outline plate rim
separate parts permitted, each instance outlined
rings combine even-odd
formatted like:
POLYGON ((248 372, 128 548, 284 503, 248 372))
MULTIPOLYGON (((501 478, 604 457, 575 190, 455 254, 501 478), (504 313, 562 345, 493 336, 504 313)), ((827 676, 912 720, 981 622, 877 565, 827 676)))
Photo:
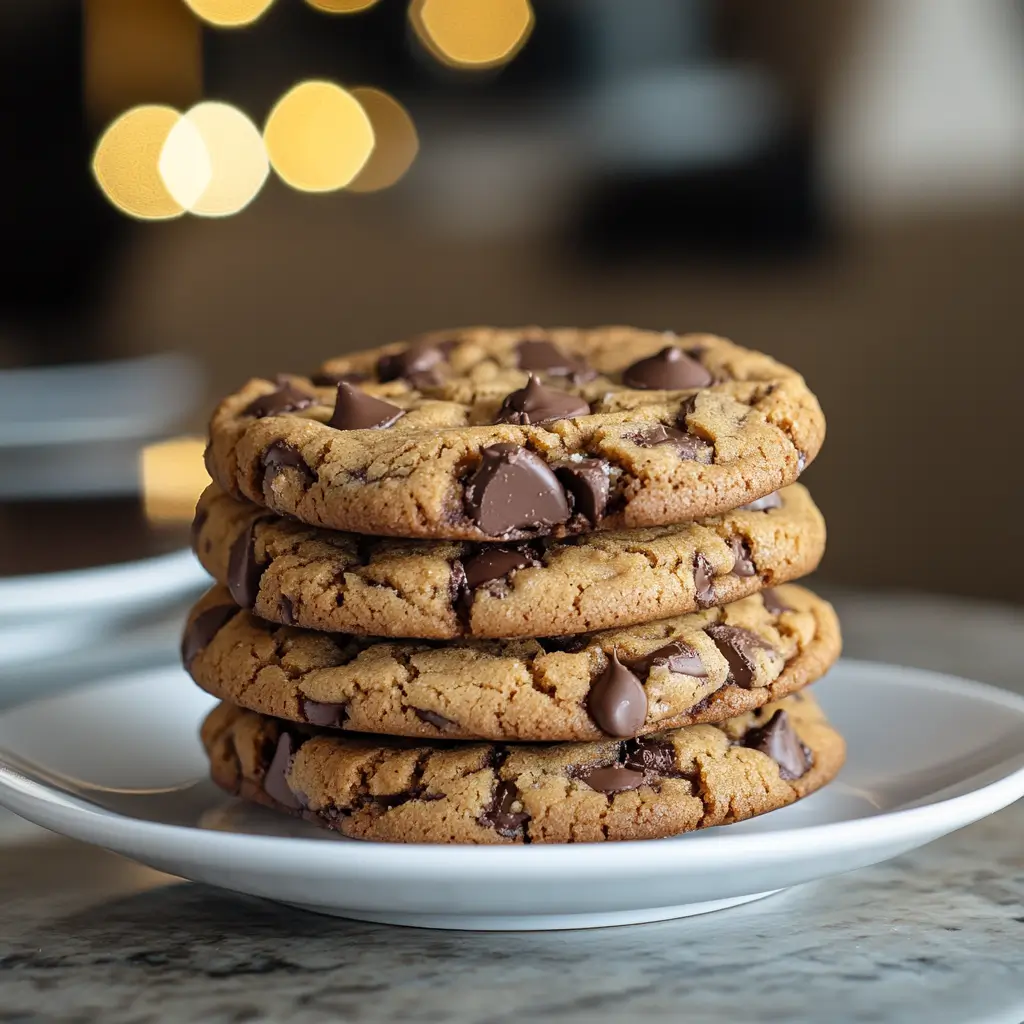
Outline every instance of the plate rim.
MULTIPOLYGON (((631 875, 637 879, 679 867, 680 857, 686 857, 688 870, 711 866, 717 870, 748 861, 754 853, 762 863, 786 858, 810 845, 822 856, 871 845, 880 828, 890 844, 925 834, 942 835, 987 816, 1024 796, 1024 754, 1006 761, 1008 772, 967 792, 912 807, 885 811, 870 817, 737 835, 721 830, 640 842, 483 847, 436 844, 398 844, 358 841, 334 843, 294 836, 266 836, 149 821, 105 809, 27 777, 10 765, 0 748, 0 804, 61 834, 95 843, 96 824, 103 824, 104 838, 122 843, 100 843, 114 849, 141 849, 158 843, 162 857, 184 852, 188 859, 240 863, 239 858, 259 857, 264 863, 301 854, 305 871, 342 870, 349 875, 384 880, 402 878, 444 879, 457 872, 477 881, 499 869, 509 878, 524 878, 570 867, 576 878, 601 877, 627 850, 632 854, 631 875), (39 814, 23 813, 24 807, 39 814)), ((1024 719, 1024 697, 1001 688, 929 670, 846 658, 843 663, 852 670, 880 674, 896 670, 905 677, 900 684, 927 689, 939 689, 1006 707, 1024 719)), ((0 718, 38 701, 59 700, 81 691, 71 691, 21 702, 0 713, 0 718)), ((119 677, 122 682, 173 668, 165 666, 119 677)))

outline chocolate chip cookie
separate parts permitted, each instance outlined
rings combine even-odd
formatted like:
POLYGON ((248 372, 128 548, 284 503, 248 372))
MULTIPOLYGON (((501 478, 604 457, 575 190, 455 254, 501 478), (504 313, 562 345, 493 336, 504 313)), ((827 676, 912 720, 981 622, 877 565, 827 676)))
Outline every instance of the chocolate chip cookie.
POLYGON ((806 490, 795 484, 741 509, 696 523, 634 531, 602 532, 567 539, 546 538, 506 545, 480 545, 464 542, 381 539, 314 528, 232 499, 213 484, 199 501, 193 532, 195 550, 206 570, 229 589, 235 602, 267 620, 319 630, 369 635, 431 638, 545 636, 583 632, 657 619, 739 599, 766 586, 792 580, 815 570, 825 547, 825 523, 806 490))
POLYGON ((634 737, 665 728, 724 720, 790 694, 819 678, 839 656, 839 626, 830 605, 802 587, 787 584, 721 607, 617 630, 559 638, 439 642, 366 638, 314 632, 271 624, 235 607, 226 588, 216 587, 191 612, 183 643, 183 661, 195 681, 212 695, 261 713, 332 729, 416 737, 521 741, 572 741, 634 737))
POLYGON ((799 694, 716 725, 699 725, 655 733, 641 739, 558 745, 433 744, 340 735, 287 723, 224 703, 213 710, 201 729, 214 781, 228 792, 305 819, 353 838, 391 842, 469 844, 559 843, 660 838, 746 819, 788 805, 820 788, 837 774, 845 758, 845 745, 809 695, 799 694))
POLYGON ((312 525, 373 535, 506 542, 608 529, 631 529, 674 524, 716 514, 749 503, 793 482, 822 446, 825 424, 818 402, 797 373, 766 356, 710 335, 675 335, 618 327, 589 330, 473 329, 447 332, 331 361, 311 378, 293 376, 251 381, 220 404, 213 417, 206 465, 224 491, 312 525))

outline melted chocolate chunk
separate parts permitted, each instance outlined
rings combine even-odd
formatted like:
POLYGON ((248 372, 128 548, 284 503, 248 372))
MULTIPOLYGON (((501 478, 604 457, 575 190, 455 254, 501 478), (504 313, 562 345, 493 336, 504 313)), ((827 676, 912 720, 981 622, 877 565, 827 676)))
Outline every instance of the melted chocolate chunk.
POLYGON ((445 351, 441 346, 426 340, 414 342, 398 353, 382 356, 378 362, 378 374, 380 381, 385 382, 403 378, 413 383, 413 378, 418 378, 419 384, 426 385, 430 382, 436 384, 441 382, 440 366, 446 361, 445 351))
POLYGON ((767 511, 782 507, 783 501, 780 493, 776 491, 757 499, 744 505, 739 506, 737 510, 746 511, 767 511))
POLYGON ((222 605, 207 609, 201 613, 188 625, 183 638, 181 648, 182 661, 187 670, 198 655, 212 640, 216 635, 240 610, 234 605, 222 605))
POLYGON ((431 710, 416 708, 411 709, 420 720, 440 730, 442 730, 455 724, 453 721, 431 710))
POLYGON ((268 796, 280 804, 294 810, 302 810, 303 804, 287 784, 287 775, 291 768, 294 758, 294 753, 297 748, 293 746, 292 736, 285 731, 279 735, 274 755, 264 777, 263 787, 268 796))
POLYGON ((405 414, 403 410, 389 403, 373 397, 350 384, 343 382, 338 385, 335 409, 327 425, 339 430, 382 429, 392 425, 405 414))
POLYGON ((582 358, 565 353, 554 344, 545 340, 525 339, 517 346, 517 364, 520 369, 531 371, 541 371, 553 376, 572 377, 577 384, 592 379, 597 375, 582 358))
POLYGON ((552 467, 558 479, 571 499, 572 512, 581 514, 595 525, 603 518, 608 503, 610 490, 608 469, 609 465, 604 459, 588 458, 578 461, 567 460, 554 463, 552 467))
POLYGON ((661 424, 656 424, 630 437, 637 446, 645 448, 670 447, 684 460, 708 464, 712 462, 714 454, 713 446, 694 435, 673 427, 667 427, 661 424))
POLYGON ((668 346, 655 355, 635 362, 624 371, 622 380, 627 387, 639 389, 677 390, 708 387, 714 380, 707 369, 680 348, 668 346))
POLYGON ((484 584, 499 579, 505 579, 519 569, 540 564, 528 551, 507 548, 495 547, 484 549, 462 562, 467 588, 474 590, 484 584))
POLYGON ((776 590, 769 588, 765 588, 761 593, 762 600, 765 608, 771 615, 779 615, 784 612, 793 610, 778 595, 776 590))
POLYGON ((638 788, 645 783, 645 773, 626 766, 612 765, 577 770, 574 774, 576 778, 583 782, 593 789, 604 794, 609 795, 638 788))
POLYGON ((546 530, 567 520, 570 514, 566 496, 553 472, 541 458, 529 450, 510 444, 497 444, 481 450, 482 461, 479 467, 466 484, 465 505, 467 513, 482 532, 490 536, 498 537, 520 530, 546 530))
POLYGON ((260 582, 267 565, 258 563, 255 554, 255 531, 258 520, 251 524, 247 531, 239 535, 230 548, 227 579, 227 585, 232 597, 240 607, 250 610, 254 608, 258 597, 260 582))
POLYGON ((482 824, 493 828, 500 834, 509 838, 515 837, 530 816, 524 810, 516 811, 513 806, 518 803, 522 806, 519 800, 519 792, 512 782, 498 781, 490 806, 484 810, 479 819, 482 824))
POLYGON ((538 424, 590 414, 589 405, 580 398, 544 386, 535 375, 531 374, 525 387, 510 393, 505 399, 494 422, 523 425, 538 424))
POLYGON ((753 655, 757 650, 774 651, 773 647, 756 634, 744 628, 719 624, 714 624, 705 628, 705 632, 709 635, 728 662, 730 671, 726 681, 744 688, 750 688, 755 679, 756 665, 753 655))
POLYGON ((700 678, 706 677, 706 673, 698 652, 691 646, 680 640, 674 640, 647 655, 627 663, 630 670, 645 681, 654 667, 666 667, 669 672, 700 678))
POLYGON ((319 727, 337 729, 343 728, 347 718, 347 708, 345 704, 319 702, 306 697, 300 696, 299 701, 300 712, 306 722, 319 727))
POLYGON ((190 543, 193 552, 198 555, 198 547, 201 531, 208 517, 208 511, 205 509, 197 508, 190 529, 190 543))
POLYGON ((714 589, 713 585, 714 575, 712 567, 704 555, 698 552, 694 557, 694 578, 696 599, 699 607, 704 608, 712 606, 715 601, 714 589))
POLYGON ((261 463, 264 469, 263 487, 264 491, 280 473, 289 468, 296 469, 301 474, 304 486, 308 487, 316 480, 315 475, 302 456, 298 449, 284 441, 279 440, 271 443, 264 452, 261 458, 261 463))
POLYGON ((791 726, 787 713, 779 708, 763 727, 750 730, 743 739, 743 745, 766 754, 778 764, 780 777, 784 780, 793 780, 801 778, 813 764, 813 753, 803 744, 791 726))
POLYGON ((243 415, 249 415, 258 418, 263 418, 301 410, 308 407, 316 402, 316 397, 297 387, 287 379, 279 379, 277 390, 256 399, 243 411, 243 415))
POLYGON ((743 537, 733 537, 730 542, 734 557, 733 574, 742 577, 752 577, 758 574, 748 542, 743 537))
POLYGON ((620 662, 617 652, 613 650, 605 670, 592 685, 587 700, 588 709, 598 727, 611 736, 622 738, 635 736, 646 723, 648 707, 647 697, 640 679, 620 662))
POLYGON ((671 742, 654 737, 646 737, 627 741, 624 745, 621 758, 625 766, 634 770, 661 776, 677 776, 675 750, 671 742))

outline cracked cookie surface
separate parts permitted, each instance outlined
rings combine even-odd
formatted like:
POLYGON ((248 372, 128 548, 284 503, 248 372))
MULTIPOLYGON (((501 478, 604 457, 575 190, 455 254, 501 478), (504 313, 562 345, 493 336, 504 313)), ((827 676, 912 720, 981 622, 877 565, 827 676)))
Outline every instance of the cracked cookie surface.
POLYGON ((639 740, 509 747, 492 744, 427 744, 368 736, 341 736, 287 723, 226 704, 214 708, 202 727, 202 740, 209 756, 213 781, 229 792, 305 819, 353 838, 390 842, 468 844, 558 843, 653 839, 742 820, 788 805, 818 789, 837 775, 845 756, 845 744, 809 695, 799 694, 722 723, 663 731, 639 740))
POLYGON ((439 642, 356 637, 315 632, 269 623, 237 608, 225 587, 217 587, 200 600, 188 618, 182 651, 187 670, 203 689, 223 700, 279 718, 347 731, 442 739, 486 739, 500 741, 578 741, 642 735, 659 729, 723 720, 784 697, 819 678, 837 659, 841 644, 838 622, 830 605, 803 587, 788 584, 720 607, 620 629, 560 638, 439 642))
POLYGON ((230 588, 235 601, 265 620, 317 630, 365 635, 448 639, 462 637, 497 638, 578 633, 658 619, 737 600, 763 588, 804 576, 816 568, 825 547, 825 522, 804 487, 795 484, 762 501, 765 509, 737 510, 696 523, 634 531, 598 532, 582 537, 485 546, 459 542, 376 539, 310 527, 229 497, 212 484, 198 502, 193 539, 196 553, 211 576, 230 588))
POLYGON ((592 329, 459 329, 334 360, 313 376, 251 381, 220 404, 211 419, 207 466, 224 491, 312 525, 376 535, 481 541, 500 541, 675 524, 733 509, 793 482, 822 446, 825 424, 819 405, 799 374, 766 356, 710 335, 675 335, 618 327, 592 329))

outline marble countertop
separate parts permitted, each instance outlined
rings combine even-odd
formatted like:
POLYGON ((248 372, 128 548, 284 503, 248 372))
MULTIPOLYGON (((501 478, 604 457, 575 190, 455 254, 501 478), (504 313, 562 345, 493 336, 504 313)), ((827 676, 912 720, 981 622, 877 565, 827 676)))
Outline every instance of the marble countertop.
MULTIPOLYGON (((896 1024, 1020 1024, 1024 1019, 1024 801, 989 819, 889 863, 807 886, 730 911, 676 922, 581 932, 502 934, 436 932, 371 925, 320 917, 170 878, 97 849, 60 839, 0 811, 0 1022, 240 1022, 387 1021, 505 1024, 525 1020, 569 1024, 614 1021, 892 1022, 896 1024)), ((1024 690, 1024 610, 923 598, 878 598, 836 593, 851 655, 930 667, 1024 690)))

